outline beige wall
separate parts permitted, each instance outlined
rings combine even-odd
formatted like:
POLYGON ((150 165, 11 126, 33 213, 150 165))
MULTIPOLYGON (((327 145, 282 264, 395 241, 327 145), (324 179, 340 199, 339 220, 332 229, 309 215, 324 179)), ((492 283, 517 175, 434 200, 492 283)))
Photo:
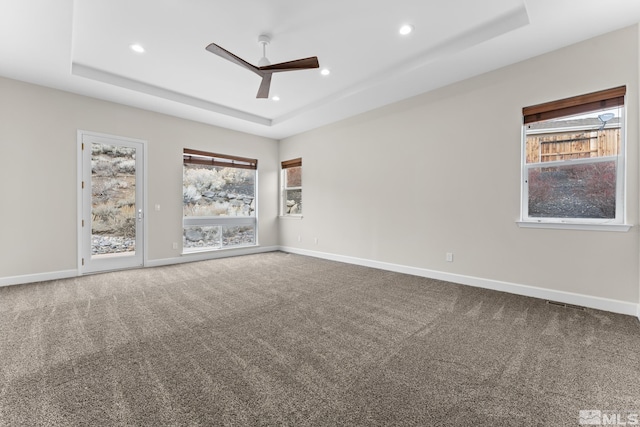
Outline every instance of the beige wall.
POLYGON ((531 286, 635 303, 639 302, 638 169, 638 27, 631 27, 285 140, 276 141, 2 78, 0 89, 0 278, 75 270, 77 257, 76 133, 78 129, 148 140, 148 206, 161 205, 160 213, 148 208, 148 259, 153 262, 171 261, 180 256, 170 245, 181 238, 181 149, 186 147, 259 158, 260 242, 263 247, 276 245, 531 286), (521 107, 616 86, 627 84, 627 216, 633 228, 627 233, 566 230, 521 229, 516 224, 520 207, 520 173, 521 107), (304 219, 277 221, 278 161, 301 156, 304 161, 304 219), (454 263, 445 263, 445 252, 454 252, 454 263))
POLYGON ((286 247, 354 257, 449 273, 637 303, 639 299, 638 175, 638 34, 635 26, 572 46, 322 128, 286 139, 280 143, 280 160, 303 157, 303 195, 304 217, 301 221, 281 220, 280 244, 286 247), (520 210, 521 107, 608 88, 627 84, 627 221, 635 226, 629 232, 523 229, 516 225, 520 210), (445 252, 454 252, 454 263, 445 262, 445 252))
POLYGON ((0 270, 0 278, 73 270, 77 268, 77 129, 147 140, 147 175, 149 208, 146 216, 148 223, 148 260, 155 261, 179 257, 179 250, 172 250, 172 242, 182 242, 182 149, 186 147, 259 159, 259 222, 261 247, 278 245, 277 219, 278 153, 277 141, 224 129, 12 80, 0 78, 0 270), (152 210, 156 203, 161 205, 161 211, 152 210))

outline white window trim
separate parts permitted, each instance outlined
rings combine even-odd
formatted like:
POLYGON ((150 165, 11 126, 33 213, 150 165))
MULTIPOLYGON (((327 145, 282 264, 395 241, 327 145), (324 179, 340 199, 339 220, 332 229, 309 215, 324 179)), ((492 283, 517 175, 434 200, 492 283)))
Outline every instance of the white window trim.
MULTIPOLYGON (((621 130, 621 142, 620 153, 616 156, 610 156, 592 159, 577 159, 530 164, 526 164, 526 142, 527 132, 526 125, 522 122, 521 149, 521 212, 520 219, 516 222, 520 228, 535 228, 600 231, 612 231, 625 232, 631 229, 632 225, 627 223, 626 206, 626 169, 627 163, 626 124, 627 106, 626 95, 623 113, 619 126, 621 130), (616 160, 616 219, 565 218, 528 217, 528 186, 527 182, 528 170, 533 167, 567 165, 594 163, 602 161, 616 160)), ((549 132, 549 128, 543 131, 530 133, 535 134, 549 132)))
POLYGON ((232 216, 200 216, 196 217, 183 217, 183 226, 212 226, 223 225, 221 226, 229 225, 233 226, 252 225, 256 223, 256 216, 248 216, 244 217, 240 216, 236 217, 232 216))
POLYGON ((254 197, 255 207, 253 216, 244 217, 222 216, 200 216, 196 217, 190 216, 183 216, 182 221, 182 227, 197 225, 209 225, 213 226, 220 225, 231 225, 235 226, 250 225, 254 225, 254 242, 241 245, 199 248, 186 248, 182 247, 181 255, 186 256, 199 253, 232 250, 240 248, 255 247, 259 247, 259 203, 258 199, 259 177, 258 169, 255 169, 254 192, 254 197))
POLYGON ((280 180, 281 178, 280 207, 280 213, 279 218, 298 219, 303 219, 303 213, 297 214, 290 214, 286 213, 286 192, 289 190, 301 190, 302 192, 303 186, 286 187, 286 169, 281 169, 280 180))
MULTIPOLYGON (((578 126, 564 127, 558 130, 562 132, 567 132, 584 131, 593 130, 595 126, 591 125, 586 126, 578 126)), ((554 130, 553 128, 545 129, 546 128, 538 129, 532 129, 528 132, 526 132, 526 124, 524 129, 526 133, 525 134, 533 135, 549 133, 554 130)), ((622 128, 623 124, 622 122, 620 123, 607 123, 603 129, 610 129, 620 127, 622 128)))
POLYGON ((629 231, 633 226, 629 224, 618 224, 596 223, 587 223, 569 222, 555 221, 557 222, 549 221, 542 222, 532 221, 516 221, 517 225, 521 228, 555 229, 575 230, 596 231, 602 231, 625 232, 629 231))
POLYGON ((229 246, 194 248, 183 248, 182 255, 187 255, 197 253, 216 251, 232 250, 237 248, 258 246, 258 231, 257 233, 258 223, 256 216, 248 217, 202 217, 183 217, 183 227, 194 226, 237 226, 250 225, 254 227, 254 243, 250 243, 238 245, 229 246))

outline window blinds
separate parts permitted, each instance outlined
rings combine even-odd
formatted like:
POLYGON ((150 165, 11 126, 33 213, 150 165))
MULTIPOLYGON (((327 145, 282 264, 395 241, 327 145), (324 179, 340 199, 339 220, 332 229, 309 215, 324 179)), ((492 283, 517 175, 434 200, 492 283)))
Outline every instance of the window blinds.
POLYGON ((626 93, 626 85, 614 88, 605 90, 536 105, 523 108, 524 124, 527 124, 572 115, 584 113, 591 111, 608 108, 612 108, 624 105, 624 97, 626 93))
POLYGON ((295 158, 297 159, 285 160, 287 161, 282 161, 281 164, 282 169, 286 169, 296 167, 301 167, 302 165, 302 159, 300 158, 295 158))
POLYGON ((257 170, 258 161, 259 160, 241 157, 219 154, 196 150, 188 149, 183 149, 183 164, 194 164, 228 167, 257 170))

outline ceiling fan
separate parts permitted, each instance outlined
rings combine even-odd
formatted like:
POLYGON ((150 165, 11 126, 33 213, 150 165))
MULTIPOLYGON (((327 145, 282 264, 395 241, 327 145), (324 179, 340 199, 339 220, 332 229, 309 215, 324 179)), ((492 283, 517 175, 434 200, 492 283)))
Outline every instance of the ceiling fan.
POLYGON ((275 64, 271 64, 266 57, 266 45, 270 43, 270 38, 265 35, 259 35, 258 42, 262 45, 263 51, 263 56, 260 60, 257 67, 251 64, 212 42, 206 48, 206 50, 258 74, 262 79, 256 98, 268 98, 272 74, 276 72, 292 71, 319 68, 319 63, 317 57, 311 57, 275 64))

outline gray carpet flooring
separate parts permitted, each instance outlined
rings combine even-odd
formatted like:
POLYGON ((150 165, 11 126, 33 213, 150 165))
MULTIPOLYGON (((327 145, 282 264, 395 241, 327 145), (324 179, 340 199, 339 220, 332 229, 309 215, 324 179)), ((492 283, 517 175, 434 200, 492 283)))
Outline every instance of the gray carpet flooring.
POLYGON ((589 309, 581 310, 550 305, 541 300, 296 255, 277 252, 202 262, 102 274, 76 278, 0 288, 0 426, 78 425, 205 426, 221 425, 240 426, 409 425, 432 426, 578 426, 579 410, 640 411, 640 323, 636 318, 589 309))

